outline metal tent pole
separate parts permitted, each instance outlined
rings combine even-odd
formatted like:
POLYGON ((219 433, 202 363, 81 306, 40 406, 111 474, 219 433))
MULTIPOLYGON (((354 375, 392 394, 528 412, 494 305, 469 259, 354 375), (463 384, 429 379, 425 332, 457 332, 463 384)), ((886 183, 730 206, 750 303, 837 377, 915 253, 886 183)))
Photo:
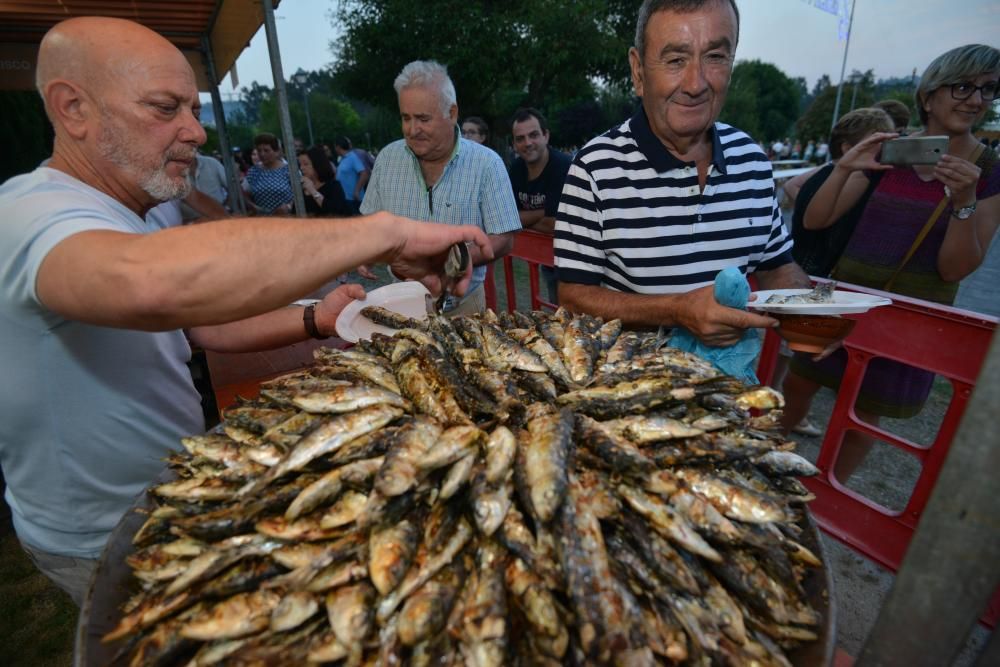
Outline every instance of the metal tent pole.
MULTIPOLYGON (((1000 401, 1000 335, 995 334, 970 400, 936 484, 893 585, 856 663, 857 667, 951 665, 1000 582, 1000 496, 995 475, 1000 468, 1000 429, 996 429, 996 415, 1000 401)), ((991 652, 999 652, 993 640, 991 652)))
POLYGON ((261 3, 264 14, 264 23, 278 107, 279 117, 284 146, 285 156, 289 163, 289 173, 296 213, 300 217, 306 217, 304 198, 298 168, 297 159, 294 153, 294 145, 288 106, 288 101, 284 78, 273 10, 272 0, 265 0, 261 3))
POLYGON ((228 188, 227 194, 230 210, 235 214, 246 215, 243 199, 240 195, 240 182, 236 175, 221 96, 218 89, 218 81, 213 50, 208 35, 202 35, 202 51, 210 83, 210 91, 219 139, 220 149, 223 156, 223 164, 227 178, 228 188))
POLYGON ((853 19, 856 0, 852 0, 851 8, 846 39, 840 79, 838 86, 834 111, 830 129, 831 133, 838 119, 845 73, 850 40, 853 24, 853 19))

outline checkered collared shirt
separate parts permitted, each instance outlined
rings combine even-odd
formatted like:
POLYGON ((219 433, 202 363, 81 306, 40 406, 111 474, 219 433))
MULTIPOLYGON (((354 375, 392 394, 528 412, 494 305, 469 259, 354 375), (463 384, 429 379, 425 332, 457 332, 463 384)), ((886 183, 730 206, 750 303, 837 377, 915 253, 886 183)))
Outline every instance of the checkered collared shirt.
MULTIPOLYGON (((501 158, 491 149, 458 137, 456 128, 456 145, 449 162, 437 182, 429 189, 425 183, 417 158, 402 139, 389 144, 378 154, 360 211, 367 214, 382 210, 414 219, 457 225, 469 224, 479 226, 485 233, 495 235, 522 230, 509 178, 501 158)), ((468 294, 483 283, 487 269, 485 265, 475 268, 468 294)))

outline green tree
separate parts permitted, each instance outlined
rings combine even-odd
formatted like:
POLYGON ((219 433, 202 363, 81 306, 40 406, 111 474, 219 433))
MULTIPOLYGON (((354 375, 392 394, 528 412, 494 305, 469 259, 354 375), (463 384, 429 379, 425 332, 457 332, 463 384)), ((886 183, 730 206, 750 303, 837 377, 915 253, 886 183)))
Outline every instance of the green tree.
MULTIPOLYGON (((797 136, 805 140, 812 139, 819 140, 828 138, 833 124, 833 115, 836 104, 837 86, 831 83, 828 77, 824 77, 816 84, 826 83, 826 87, 821 90, 814 89, 815 98, 809 107, 796 124, 797 136)), ((852 110, 869 106, 875 102, 875 82, 873 69, 863 73, 856 70, 843 82, 838 118, 852 110)))
MULTIPOLYGON (((324 139, 331 141, 342 135, 356 137, 362 126, 360 117, 350 104, 322 92, 312 92, 309 96, 310 113, 313 129, 314 139, 318 142, 324 139)), ((294 99, 290 93, 288 104, 293 136, 308 144, 309 136, 303 98, 294 99)), ((260 126, 262 130, 274 133, 280 137, 280 122, 278 114, 277 98, 272 96, 262 103, 260 113, 260 126)))
POLYGON ((628 86, 627 48, 631 43, 638 0, 550 0, 543 2, 523 0, 338 0, 333 17, 343 34, 331 47, 337 62, 334 72, 340 92, 386 109, 396 109, 393 81, 405 64, 415 59, 434 59, 448 66, 457 90, 460 115, 482 115, 494 130, 495 138, 506 137, 508 117, 517 106, 530 105, 546 110, 571 106, 574 100, 594 94, 594 82, 620 87, 628 86))
POLYGON ((0 119, 0 142, 10 148, 0 166, 0 183, 15 175, 34 170, 40 162, 51 155, 52 150, 53 132, 46 116, 40 96, 34 91, 0 91, 0 105, 3 109, 0 119))
POLYGON ((746 132, 756 139, 771 140, 788 136, 799 113, 799 106, 804 82, 791 79, 774 65, 756 60, 739 62, 733 69, 727 100, 719 119, 746 132))

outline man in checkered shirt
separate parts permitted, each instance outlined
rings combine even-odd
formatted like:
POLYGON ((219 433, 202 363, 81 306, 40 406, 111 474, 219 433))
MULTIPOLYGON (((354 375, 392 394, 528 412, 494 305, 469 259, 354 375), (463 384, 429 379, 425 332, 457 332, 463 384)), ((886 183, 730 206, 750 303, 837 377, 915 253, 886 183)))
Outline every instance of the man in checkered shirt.
MULTIPOLYGON (((367 214, 382 210, 419 220, 479 226, 490 238, 495 259, 509 253, 513 245, 513 236, 521 227, 510 181, 501 158, 489 148, 461 138, 457 123, 458 113, 455 89, 444 66, 432 61, 414 61, 405 66, 395 81, 404 138, 385 147, 379 154, 361 206, 361 213, 367 214)), ((443 308, 448 316, 472 314, 485 309, 484 281, 488 260, 472 248, 473 280, 464 299, 449 297, 443 308)))

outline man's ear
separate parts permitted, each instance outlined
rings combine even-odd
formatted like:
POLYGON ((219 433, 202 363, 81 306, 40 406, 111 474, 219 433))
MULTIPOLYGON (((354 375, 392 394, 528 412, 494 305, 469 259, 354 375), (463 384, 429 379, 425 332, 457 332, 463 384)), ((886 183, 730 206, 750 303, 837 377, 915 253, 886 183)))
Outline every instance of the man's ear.
POLYGON ((449 109, 449 117, 453 124, 457 124, 458 114, 458 109, 457 104, 452 104, 449 109))
POLYGON ((83 139, 86 135, 88 121, 93 110, 93 106, 82 90, 75 84, 65 80, 57 79, 49 83, 45 89, 46 106, 54 124, 62 126, 73 139, 83 139))
POLYGON ((637 97, 643 97, 643 89, 642 64, 640 55, 635 47, 630 47, 628 54, 632 80, 635 93, 637 97))

